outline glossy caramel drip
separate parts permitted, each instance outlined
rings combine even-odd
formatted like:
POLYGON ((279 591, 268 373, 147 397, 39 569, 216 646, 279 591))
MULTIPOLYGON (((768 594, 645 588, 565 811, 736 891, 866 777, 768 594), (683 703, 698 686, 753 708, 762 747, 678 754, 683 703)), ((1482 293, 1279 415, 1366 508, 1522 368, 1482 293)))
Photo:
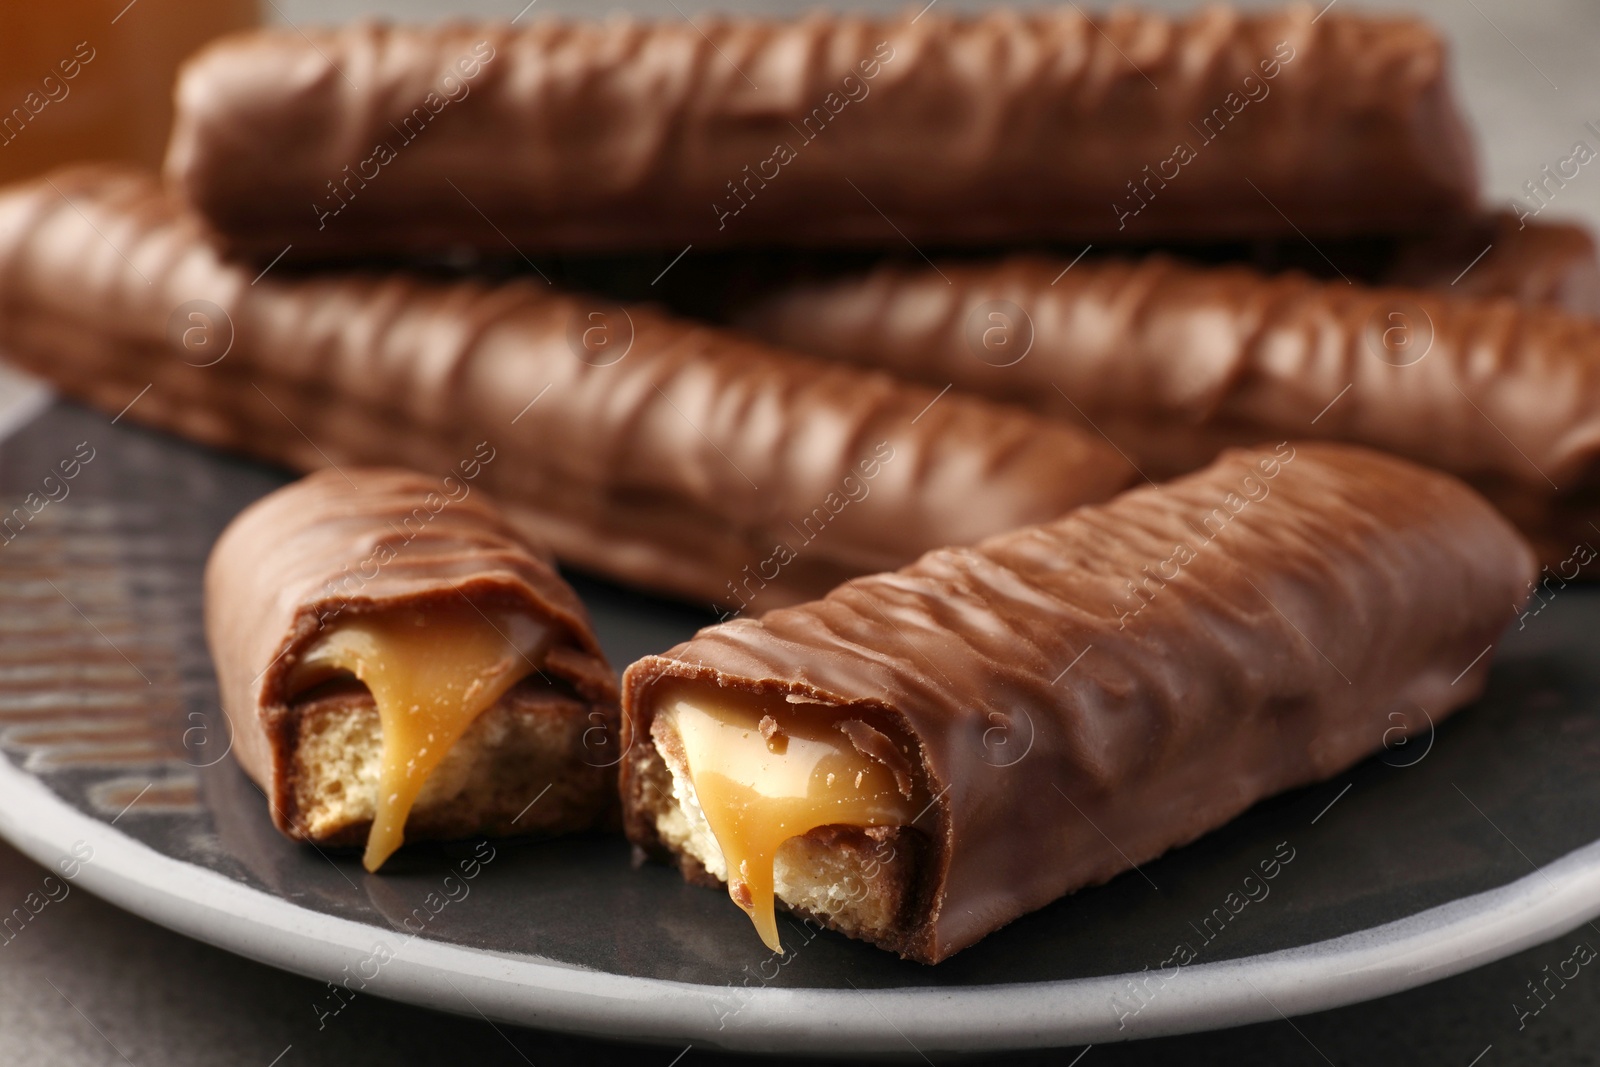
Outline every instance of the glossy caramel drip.
POLYGON ((403 842, 405 822, 418 795, 437 766, 478 715, 495 703, 513 684, 534 671, 546 629, 523 614, 501 610, 481 610, 464 600, 459 606, 423 611, 411 609, 351 617, 337 623, 306 653, 298 668, 297 689, 346 671, 365 684, 375 701, 382 728, 382 757, 376 811, 362 862, 368 871, 376 871, 403 842))
POLYGON ((774 908, 774 861, 780 845, 823 825, 861 826, 910 824, 916 814, 888 766, 857 751, 833 721, 806 721, 791 715, 772 718, 764 735, 762 712, 729 705, 677 698, 661 712, 678 735, 698 803, 727 863, 729 895, 751 918, 764 944, 781 953, 774 908))

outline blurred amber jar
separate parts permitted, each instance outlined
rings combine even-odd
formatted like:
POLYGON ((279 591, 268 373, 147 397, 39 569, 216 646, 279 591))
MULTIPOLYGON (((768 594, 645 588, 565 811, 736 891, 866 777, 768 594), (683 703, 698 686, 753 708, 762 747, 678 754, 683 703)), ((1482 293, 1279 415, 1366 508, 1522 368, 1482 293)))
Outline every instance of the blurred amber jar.
POLYGON ((0 0, 0 181, 10 181, 69 160, 122 159, 156 166, 162 157, 170 123, 173 77, 181 61, 211 37, 258 22, 257 0, 42 0, 0 0))

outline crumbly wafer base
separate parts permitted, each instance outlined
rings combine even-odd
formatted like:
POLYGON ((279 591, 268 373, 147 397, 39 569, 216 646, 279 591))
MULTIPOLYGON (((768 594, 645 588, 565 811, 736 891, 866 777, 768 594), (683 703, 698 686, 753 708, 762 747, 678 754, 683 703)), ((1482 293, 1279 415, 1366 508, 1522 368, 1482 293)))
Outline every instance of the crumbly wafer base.
MULTIPOLYGON (((774 867, 775 896, 780 907, 851 937, 898 952, 924 903, 919 888, 919 862, 927 851, 923 834, 909 827, 824 826, 785 842, 777 851, 774 867)), ((632 819, 644 819, 653 830, 663 856, 676 862, 689 882, 712 887, 727 885, 727 864, 695 796, 677 735, 659 718, 653 725, 651 743, 642 743, 630 757, 635 760, 634 795, 628 800, 632 819)))
MULTIPOLYGON (((563 833, 615 822, 614 780, 608 768, 592 765, 583 736, 593 725, 590 705, 566 695, 525 685, 517 687, 475 720, 428 779, 406 823, 405 840, 563 833)), ((383 732, 376 706, 364 688, 353 685, 296 704, 289 762, 290 821, 299 836, 325 846, 358 846, 364 843, 376 812, 383 732)))

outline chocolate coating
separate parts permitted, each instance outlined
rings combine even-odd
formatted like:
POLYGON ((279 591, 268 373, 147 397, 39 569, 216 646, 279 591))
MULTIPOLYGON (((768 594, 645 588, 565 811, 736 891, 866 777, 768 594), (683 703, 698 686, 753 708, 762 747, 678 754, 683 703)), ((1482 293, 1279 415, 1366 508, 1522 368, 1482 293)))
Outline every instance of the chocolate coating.
MULTIPOLYGON (((1141 488, 1051 523, 1000 535, 973 547, 936 550, 905 569, 848 582, 820 601, 708 628, 667 653, 637 661, 624 675, 624 743, 645 744, 658 695, 684 683, 783 701, 795 715, 853 712, 915 745, 933 804, 922 913, 885 947, 922 962, 936 963, 1003 925, 1075 889, 1099 883, 1221 825, 1263 797, 1331 775, 1381 747, 1387 730, 1423 728, 1475 698, 1485 683, 1491 647, 1528 593, 1535 565, 1524 541, 1483 499, 1453 478, 1380 454, 1340 444, 1287 445, 1228 453, 1207 469, 1164 486, 1141 488)), ((640 844, 655 845, 652 826, 627 811, 628 832, 640 844)), ((636 761, 624 760, 625 810, 636 761)))
POLYGON ((1296 437, 1332 438, 1384 449, 1465 477, 1512 513, 1551 559, 1571 554, 1574 533, 1600 516, 1593 502, 1600 458, 1600 321, 1502 300, 1453 299, 1438 292, 1318 281, 1293 272, 1269 277, 1244 267, 1197 268, 1157 255, 1140 261, 1064 262, 1021 256, 993 264, 947 264, 938 271, 890 266, 862 277, 794 288, 751 310, 742 325, 776 343, 957 388, 1100 429, 1152 479, 1197 469, 1228 445, 1296 437), (1032 338, 1024 359, 1010 361, 1032 338))
POLYGON ((1381 279, 1384 284, 1404 287, 1440 289, 1461 297, 1486 298, 1507 297, 1529 306, 1543 306, 1579 315, 1600 317, 1600 251, 1590 230, 1580 223, 1522 220, 1512 211, 1494 213, 1473 226, 1466 226, 1434 236, 1401 242, 1381 279))
POLYGON ((105 410, 205 442, 308 471, 335 464, 398 463, 440 476, 481 464, 480 481, 521 526, 564 561, 658 591, 755 610, 819 595, 848 577, 901 565, 927 549, 1054 517, 1084 502, 1106 499, 1134 477, 1127 464, 1096 436, 1011 408, 785 352, 652 310, 559 293, 541 282, 430 281, 403 273, 305 277, 226 264, 204 238, 200 223, 145 174, 93 168, 59 172, 0 194, 0 345, 17 362, 105 410), (585 344, 591 330, 605 330, 610 347, 585 344))
MULTIPOLYGON (((214 545, 205 573, 206 633, 233 739, 233 755, 267 794, 276 826, 291 837, 305 837, 296 816, 292 774, 296 711, 289 680, 300 657, 339 619, 395 608, 456 607, 464 600, 479 607, 517 610, 550 627, 553 634, 539 662, 538 680, 588 703, 590 718, 606 737, 615 737, 617 686, 579 599, 544 558, 472 487, 396 469, 350 468, 323 470, 264 497, 239 514, 214 545)), ((565 812, 576 828, 599 824, 610 810, 599 793, 591 811, 565 812)), ((604 762, 597 746, 594 767, 604 762)))
POLYGON ((1076 6, 953 17, 934 10, 887 19, 819 13, 792 22, 720 17, 645 23, 625 19, 399 27, 368 23, 332 30, 269 30, 227 38, 196 55, 181 74, 167 173, 236 249, 259 258, 357 254, 426 252, 461 246, 530 253, 778 244, 879 246, 1059 240, 1130 241, 1381 233, 1430 229, 1464 218, 1475 206, 1477 170, 1469 138, 1453 101, 1445 45, 1426 23, 1300 6, 1256 14, 1213 6, 1180 19, 1128 10, 1091 18, 1076 6))
POLYGON ((1299 236, 1286 240, 1199 246, 1151 246, 1141 252, 1175 252, 1192 261, 1209 264, 1242 263, 1271 274, 1295 269, 1321 279, 1377 286, 1429 289, 1457 297, 1481 299, 1508 298, 1529 307, 1556 309, 1577 315, 1600 316, 1600 250, 1591 231, 1582 223, 1520 219, 1514 211, 1487 212, 1435 232, 1346 240, 1317 240, 1314 245, 1299 236))

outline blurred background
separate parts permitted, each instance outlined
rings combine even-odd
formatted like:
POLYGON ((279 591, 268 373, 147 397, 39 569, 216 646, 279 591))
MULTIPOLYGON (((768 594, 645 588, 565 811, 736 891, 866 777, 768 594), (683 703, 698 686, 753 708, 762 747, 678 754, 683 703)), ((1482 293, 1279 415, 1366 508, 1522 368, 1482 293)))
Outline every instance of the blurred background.
MULTIPOLYGON (((0 948, 0 1064, 241 1064, 250 1067, 416 1063, 535 1064, 650 1064, 670 1067, 734 1061, 711 1050, 612 1045, 511 1028, 360 997, 334 1032, 318 1033, 310 1014, 318 984, 210 949, 74 892, 26 937, 0 948), (71 1001, 54 983, 70 983, 71 1001)), ((10 181, 71 159, 122 158, 157 164, 165 142, 172 75, 182 57, 211 37, 255 23, 312 24, 372 17, 427 21, 456 17, 604 17, 626 12, 669 21, 720 10, 794 15, 816 5, 792 0, 706 5, 687 0, 455 0, 260 0, 4 0, 0 5, 0 180, 10 181)), ((1377 1064, 1424 1063, 1461 1065, 1595 1063, 1600 1044, 1600 982, 1576 983, 1540 1016, 1536 1033, 1519 1034, 1512 1006, 1527 976, 1568 953, 1576 934, 1478 970, 1383 1000, 1298 1019, 1154 1042, 996 1058, 1007 1064, 1377 1064)), ((1600 5, 1593 0, 1334 0, 1355 9, 1416 13, 1436 22, 1453 45, 1457 84, 1478 137, 1490 207, 1535 206, 1524 187, 1583 140, 1600 145, 1600 76, 1593 45, 1600 37, 1600 5)), ((1600 166, 1569 180, 1543 215, 1600 223, 1600 166)), ((0 843, 0 890, 8 900, 37 885, 44 871, 0 843)), ((884 13, 921 5, 868 0, 841 6, 884 13)), ((0 377, 0 410, 24 394, 15 380, 0 377)), ((1181 0, 1141 0, 1145 8, 1176 12, 1198 6, 1181 0)), ((988 6, 960 0, 935 0, 941 12, 988 6)), ((1242 0, 1245 9, 1278 5, 1242 0)))

